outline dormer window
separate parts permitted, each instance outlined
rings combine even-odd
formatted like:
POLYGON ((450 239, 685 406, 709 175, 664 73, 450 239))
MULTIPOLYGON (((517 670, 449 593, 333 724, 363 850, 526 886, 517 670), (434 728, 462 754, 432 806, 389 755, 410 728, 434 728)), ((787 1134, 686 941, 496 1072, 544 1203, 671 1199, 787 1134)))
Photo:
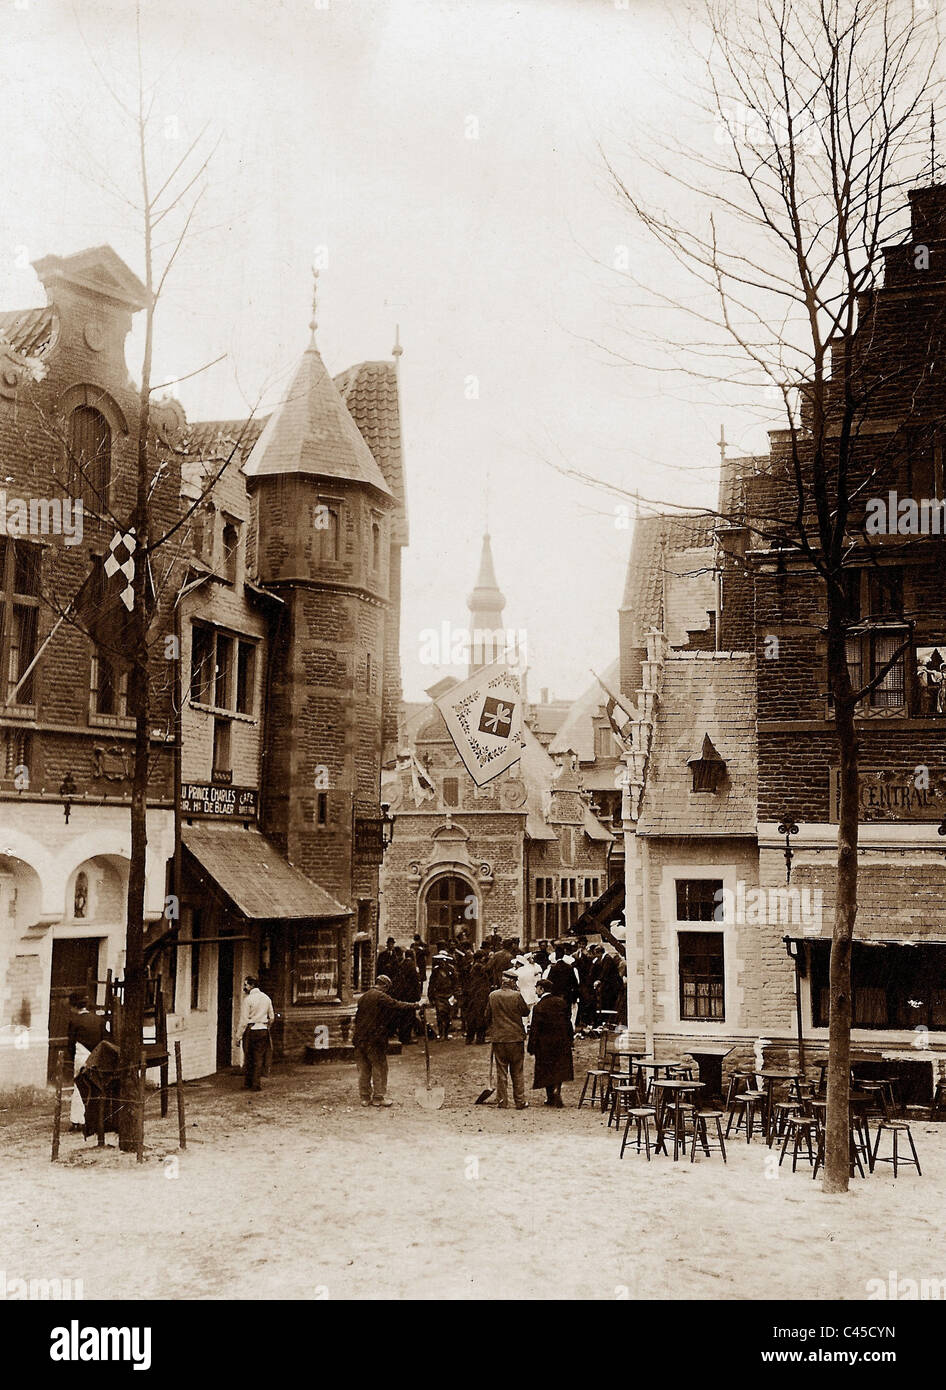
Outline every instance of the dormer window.
POLYGON ((721 785, 726 773, 726 763, 714 746, 708 734, 705 734, 699 757, 689 759, 688 763, 692 776, 692 791, 700 793, 715 793, 721 785))
POLYGON ((82 500, 84 509, 99 515, 108 509, 111 474, 111 428, 102 413, 88 405, 80 405, 72 413, 70 420, 69 443, 69 464, 70 486, 74 496, 82 500))

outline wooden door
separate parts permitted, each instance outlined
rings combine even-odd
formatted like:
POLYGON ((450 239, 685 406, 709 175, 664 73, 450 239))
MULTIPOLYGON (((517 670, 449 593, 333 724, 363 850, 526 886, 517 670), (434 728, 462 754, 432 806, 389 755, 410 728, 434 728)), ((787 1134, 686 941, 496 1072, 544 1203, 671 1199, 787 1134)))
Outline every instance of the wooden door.
POLYGON ((72 990, 87 989, 89 980, 98 978, 101 938, 53 939, 49 1019, 48 1079, 54 1081, 57 1049, 66 1047, 68 1036, 69 997, 72 990))
POLYGON ((232 1064, 232 1044, 234 1025, 233 1015, 234 967, 234 948, 232 942, 221 940, 218 945, 216 1059, 217 1069, 229 1069, 232 1064))

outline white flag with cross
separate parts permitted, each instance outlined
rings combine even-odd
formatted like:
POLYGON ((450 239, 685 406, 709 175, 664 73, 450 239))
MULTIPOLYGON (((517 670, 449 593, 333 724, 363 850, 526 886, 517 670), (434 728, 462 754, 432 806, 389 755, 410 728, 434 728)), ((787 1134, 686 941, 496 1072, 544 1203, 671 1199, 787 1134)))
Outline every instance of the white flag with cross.
POLYGON ((482 786, 519 761, 523 747, 522 728, 522 694, 518 675, 502 663, 495 663, 477 672, 466 681, 456 686, 435 702, 467 771, 478 786, 482 786))

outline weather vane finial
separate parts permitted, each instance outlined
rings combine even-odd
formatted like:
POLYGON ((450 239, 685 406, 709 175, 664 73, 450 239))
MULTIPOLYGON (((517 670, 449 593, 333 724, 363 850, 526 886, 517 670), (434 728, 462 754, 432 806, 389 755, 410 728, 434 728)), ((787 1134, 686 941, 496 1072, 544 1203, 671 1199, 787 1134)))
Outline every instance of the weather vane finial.
POLYGON ((313 280, 312 303, 312 315, 309 325, 311 337, 310 340, 310 346, 314 346, 317 326, 317 310, 319 270, 313 267, 312 272, 313 280))
POLYGON ((402 355, 404 350, 400 343, 399 328, 399 324, 397 324, 395 330, 395 343, 392 352, 392 356, 396 359, 402 355))

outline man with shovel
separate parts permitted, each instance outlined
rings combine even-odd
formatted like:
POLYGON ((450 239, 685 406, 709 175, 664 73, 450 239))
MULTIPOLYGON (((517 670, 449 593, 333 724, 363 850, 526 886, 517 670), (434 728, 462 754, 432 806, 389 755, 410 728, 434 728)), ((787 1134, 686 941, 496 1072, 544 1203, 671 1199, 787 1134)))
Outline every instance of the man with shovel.
POLYGON ((361 996, 356 1012, 352 1039, 358 1072, 360 1100, 362 1107, 389 1107, 394 1103, 386 1097, 387 1077, 387 1050, 389 1036, 408 1013, 413 1014, 422 1006, 418 1003, 397 1001, 391 997, 392 979, 383 973, 377 977, 375 985, 361 996))

